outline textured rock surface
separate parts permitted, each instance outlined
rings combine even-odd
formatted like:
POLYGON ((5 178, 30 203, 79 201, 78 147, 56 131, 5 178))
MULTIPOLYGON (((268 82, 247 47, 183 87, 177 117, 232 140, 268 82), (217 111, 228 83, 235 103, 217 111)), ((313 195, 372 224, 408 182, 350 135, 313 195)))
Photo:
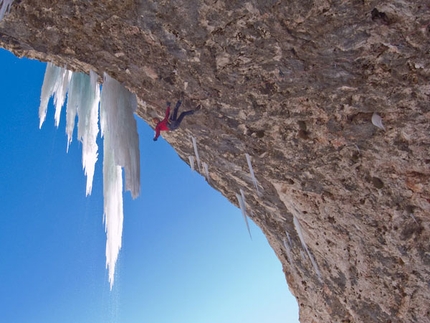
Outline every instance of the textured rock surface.
POLYGON ((296 0, 288 1, 258 0, 246 1, 198 0, 120 1, 16 0, 9 15, 0 24, 0 45, 20 56, 32 57, 76 70, 104 72, 124 83, 140 100, 139 116, 145 120, 163 114, 165 99, 173 101, 182 90, 186 93, 185 105, 191 106, 202 103, 203 111, 186 121, 183 128, 165 136, 185 162, 194 154, 190 135, 196 138, 201 160, 209 165, 209 183, 234 203, 241 188, 244 192, 250 216, 262 229, 281 262, 290 288, 299 301, 301 322, 429 322, 430 287, 429 192, 430 108, 430 5, 428 1, 354 1, 296 0), (259 197, 252 183, 245 156, 248 152, 262 193, 259 197), (385 131, 374 126, 371 121, 374 111, 382 117, 385 131), (305 251, 293 223, 300 223, 309 254, 305 251))

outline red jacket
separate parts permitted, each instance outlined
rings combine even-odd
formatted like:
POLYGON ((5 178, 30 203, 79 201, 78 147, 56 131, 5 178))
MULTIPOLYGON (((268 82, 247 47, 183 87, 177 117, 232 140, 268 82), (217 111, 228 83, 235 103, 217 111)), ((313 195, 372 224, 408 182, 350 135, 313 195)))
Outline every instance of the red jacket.
POLYGON ((157 140, 160 135, 160 132, 163 131, 169 131, 168 124, 170 113, 170 106, 168 106, 166 110, 165 117, 165 118, 156 125, 155 129, 155 133, 154 140, 157 140))

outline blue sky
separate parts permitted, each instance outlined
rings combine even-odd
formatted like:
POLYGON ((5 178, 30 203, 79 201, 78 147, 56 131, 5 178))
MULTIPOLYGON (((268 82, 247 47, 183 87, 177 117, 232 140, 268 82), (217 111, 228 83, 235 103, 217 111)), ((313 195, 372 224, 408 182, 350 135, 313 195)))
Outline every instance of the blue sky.
POLYGON ((290 295, 280 263, 259 229, 251 222, 252 241, 249 236, 240 211, 206 183, 203 177, 190 169, 164 140, 152 142, 153 130, 141 120, 137 119, 140 138, 142 194, 134 201, 128 192, 124 195, 124 222, 123 243, 116 269, 115 286, 109 291, 108 273, 105 267, 105 247, 106 239, 103 222, 102 170, 101 155, 96 166, 92 195, 85 198, 85 178, 81 165, 81 145, 76 139, 76 132, 67 154, 64 110, 58 130, 54 125, 54 110, 51 104, 43 128, 39 129, 38 111, 41 87, 46 64, 16 57, 4 50, 0 50, 0 95, 1 99, 0 154, 0 322, 29 323, 85 322, 206 323, 283 323, 298 322, 297 304, 294 297, 290 295))

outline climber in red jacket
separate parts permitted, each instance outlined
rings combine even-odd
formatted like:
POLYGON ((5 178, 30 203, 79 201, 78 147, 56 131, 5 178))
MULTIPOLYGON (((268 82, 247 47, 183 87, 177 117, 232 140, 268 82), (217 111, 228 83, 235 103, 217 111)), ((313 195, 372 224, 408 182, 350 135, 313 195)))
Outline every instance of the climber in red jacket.
POLYGON ((194 114, 197 111, 201 109, 201 105, 198 105, 194 110, 184 111, 177 118, 178 110, 182 102, 181 100, 178 100, 175 107, 173 111, 173 115, 170 115, 170 107, 171 103, 167 101, 167 106, 165 116, 161 122, 159 118, 153 118, 152 121, 155 126, 155 135, 153 139, 155 141, 157 141, 161 131, 173 131, 179 128, 180 124, 185 116, 194 114))

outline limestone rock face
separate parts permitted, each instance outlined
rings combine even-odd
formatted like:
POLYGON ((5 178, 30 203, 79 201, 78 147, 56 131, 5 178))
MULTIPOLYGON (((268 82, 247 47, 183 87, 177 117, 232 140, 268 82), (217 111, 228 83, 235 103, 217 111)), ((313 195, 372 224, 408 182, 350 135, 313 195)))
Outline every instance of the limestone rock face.
POLYGON ((429 185, 430 173, 430 6, 427 0, 407 1, 247 0, 127 0, 121 1, 15 0, 9 13, 0 24, 0 45, 19 55, 51 62, 73 70, 105 72, 127 86, 139 99, 139 116, 148 122, 154 115, 163 115, 165 100, 174 101, 181 91, 185 92, 185 106, 203 105, 202 111, 185 121, 181 129, 164 136, 186 163, 194 153, 190 135, 196 139, 201 161, 208 165, 209 183, 233 203, 237 204, 236 194, 243 190, 249 215, 263 231, 282 264, 289 287, 298 300, 301 322, 429 322, 430 286, 430 237, 429 233, 430 193, 429 185), (254 187, 245 155, 250 157, 260 193, 254 187), (381 118, 385 131, 371 124, 374 113, 381 118))

